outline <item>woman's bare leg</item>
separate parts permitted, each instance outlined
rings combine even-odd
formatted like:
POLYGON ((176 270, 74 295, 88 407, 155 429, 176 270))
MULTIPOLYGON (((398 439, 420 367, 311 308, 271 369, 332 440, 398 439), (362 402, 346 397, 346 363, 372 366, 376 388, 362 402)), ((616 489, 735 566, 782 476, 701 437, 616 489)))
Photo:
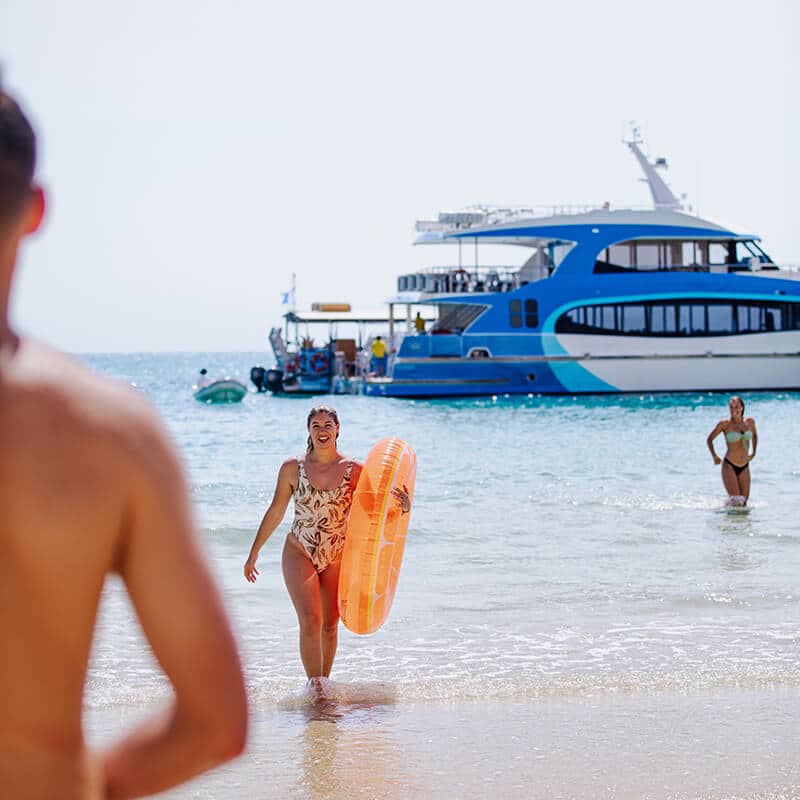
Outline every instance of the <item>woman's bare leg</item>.
POLYGON ((745 506, 749 498, 751 478, 749 468, 740 473, 738 480, 740 491, 740 495, 744 497, 745 501, 745 506))
POLYGON ((325 677, 329 677, 337 650, 339 621, 338 600, 338 590, 339 576, 341 561, 330 564, 319 576, 322 611, 322 673, 325 677))
POLYGON ((321 635, 323 615, 321 601, 320 580, 316 569, 306 555, 287 539, 283 551, 282 563, 283 573, 286 585, 297 614, 300 630, 300 656, 307 675, 310 679, 323 675, 323 661, 321 635))
POLYGON ((721 470, 721 474, 724 487, 730 497, 735 497, 741 494, 738 480, 734 470, 727 462, 723 460, 721 470))

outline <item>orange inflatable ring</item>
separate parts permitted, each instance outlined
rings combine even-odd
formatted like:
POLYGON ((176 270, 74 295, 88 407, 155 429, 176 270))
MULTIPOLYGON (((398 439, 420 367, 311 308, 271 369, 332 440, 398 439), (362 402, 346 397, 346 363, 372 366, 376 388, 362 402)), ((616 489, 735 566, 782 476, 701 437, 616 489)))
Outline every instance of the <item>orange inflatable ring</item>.
POLYGON ((411 513, 404 514, 391 490, 405 487, 412 498, 416 472, 416 456, 411 446, 400 438, 383 438, 368 453, 353 496, 341 564, 338 591, 338 607, 343 624, 354 633, 369 634, 380 628, 388 616, 395 592, 411 513))

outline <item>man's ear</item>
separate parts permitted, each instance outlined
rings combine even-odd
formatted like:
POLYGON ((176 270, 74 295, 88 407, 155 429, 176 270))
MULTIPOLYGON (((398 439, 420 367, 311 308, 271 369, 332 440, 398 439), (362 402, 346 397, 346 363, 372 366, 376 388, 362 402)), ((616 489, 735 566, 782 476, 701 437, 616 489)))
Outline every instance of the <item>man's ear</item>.
POLYGON ((46 203, 44 191, 41 187, 35 186, 31 191, 31 195, 28 208, 26 214, 25 224, 23 230, 23 235, 28 235, 37 231, 41 224, 45 214, 46 203))

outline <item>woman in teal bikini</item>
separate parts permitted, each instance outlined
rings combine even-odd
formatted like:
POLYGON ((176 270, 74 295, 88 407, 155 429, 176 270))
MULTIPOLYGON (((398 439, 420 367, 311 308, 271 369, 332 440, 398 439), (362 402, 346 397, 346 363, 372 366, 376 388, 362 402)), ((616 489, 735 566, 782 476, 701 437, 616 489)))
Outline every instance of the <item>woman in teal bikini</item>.
POLYGON ((754 418, 744 418, 744 404, 740 396, 732 396, 729 402, 730 418, 719 421, 706 440, 715 464, 721 464, 721 473, 724 486, 730 497, 730 505, 745 506, 749 498, 750 488, 749 462, 755 457, 758 439, 754 418), (727 448, 725 456, 721 459, 715 451, 713 441, 722 432, 725 436, 727 448))

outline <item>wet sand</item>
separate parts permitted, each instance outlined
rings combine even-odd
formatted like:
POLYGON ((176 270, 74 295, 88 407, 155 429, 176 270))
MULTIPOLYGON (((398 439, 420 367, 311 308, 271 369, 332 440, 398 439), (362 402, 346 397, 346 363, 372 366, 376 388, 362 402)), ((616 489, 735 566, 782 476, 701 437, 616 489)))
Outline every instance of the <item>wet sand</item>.
MULTIPOLYGON (((800 689, 729 689, 706 693, 609 694, 530 700, 377 703, 295 702, 253 710, 251 737, 246 755, 234 763, 163 796, 171 799, 300 798, 335 800, 357 797, 393 800, 412 798, 606 798, 682 800, 694 797, 709 800, 800 798, 800 689)), ((104 740, 136 717, 130 711, 105 709, 88 715, 93 741, 104 740)))

